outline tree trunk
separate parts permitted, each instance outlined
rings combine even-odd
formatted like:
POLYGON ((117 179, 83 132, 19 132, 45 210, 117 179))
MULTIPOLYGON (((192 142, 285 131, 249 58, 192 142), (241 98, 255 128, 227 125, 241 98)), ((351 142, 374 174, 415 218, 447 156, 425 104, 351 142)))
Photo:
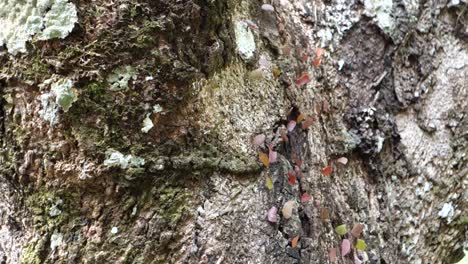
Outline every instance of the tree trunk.
POLYGON ((362 263, 455 263, 461 260, 467 244, 467 146, 467 88, 468 56, 467 3, 463 0, 438 1, 406 0, 273 0, 269 4, 244 0, 187 0, 183 1, 139 0, 96 1, 82 0, 53 0, 43 9, 40 3, 9 2, 0 6, 0 44, 5 44, 0 52, 0 263, 362 263), (43 21, 34 29, 34 19, 43 21), (16 19, 23 11, 27 19, 16 19))

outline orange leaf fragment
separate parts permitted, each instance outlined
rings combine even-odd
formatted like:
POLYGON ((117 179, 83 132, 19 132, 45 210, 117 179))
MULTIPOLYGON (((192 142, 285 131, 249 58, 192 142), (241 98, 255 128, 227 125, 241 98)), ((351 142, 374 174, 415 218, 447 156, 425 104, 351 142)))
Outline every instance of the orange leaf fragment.
POLYGON ((262 152, 260 152, 259 155, 259 159, 265 167, 269 167, 270 163, 269 160, 269 156, 266 154, 262 152))
POLYGON ((315 56, 316 54, 315 58, 312 63, 313 66, 316 67, 320 66, 322 57, 324 50, 321 48, 317 47, 315 51, 315 56))
POLYGON ((304 120, 305 116, 302 112, 300 115, 299 113, 299 115, 296 119, 296 123, 300 123, 304 120))
POLYGON ((306 129, 312 125, 314 120, 312 119, 314 118, 310 117, 306 119, 302 124, 302 129, 306 129))
POLYGON ((329 166, 325 167, 323 170, 322 168, 322 173, 324 176, 328 176, 331 175, 331 174, 333 170, 331 166, 329 166))
POLYGON ((364 228, 364 225, 362 224, 359 224, 355 225, 351 231, 351 235, 355 237, 356 238, 360 237, 359 236, 362 232, 364 228))
POLYGON ((295 185, 296 181, 296 178, 293 173, 289 172, 288 171, 287 177, 288 175, 288 180, 290 185, 295 185))
POLYGON ((308 74, 306 73, 302 75, 295 81, 295 84, 300 87, 308 83, 309 81, 310 83, 310 78, 308 74))
POLYGON ((277 78, 280 76, 281 72, 279 68, 278 67, 274 67, 272 71, 274 77, 277 78))
POLYGON ((325 208, 321 208, 320 216, 323 222, 324 221, 325 221, 329 219, 330 217, 329 209, 324 207, 325 208))
POLYGON ((294 237, 291 241, 291 247, 293 248, 297 247, 298 242, 299 238, 299 236, 294 237))

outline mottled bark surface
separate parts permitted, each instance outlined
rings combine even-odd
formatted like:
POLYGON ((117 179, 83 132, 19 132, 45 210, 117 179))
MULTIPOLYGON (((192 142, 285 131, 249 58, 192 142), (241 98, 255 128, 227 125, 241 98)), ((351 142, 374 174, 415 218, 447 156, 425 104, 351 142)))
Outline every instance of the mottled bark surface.
POLYGON ((351 254, 337 257, 336 263, 455 263, 463 257, 463 247, 467 247, 467 107, 468 91, 467 6, 465 1, 405 1, 275 0, 262 9, 262 2, 234 0, 207 1, 120 0, 116 1, 72 1, 78 8, 78 24, 65 40, 33 41, 28 44, 28 53, 11 56, 5 48, 0 51, 0 263, 330 263, 329 250, 340 247, 343 238, 334 228, 345 223, 350 230, 356 223, 366 226, 360 237, 368 246, 363 252, 353 249, 356 239, 348 236, 352 243, 351 254), (59 110, 54 120, 45 118, 56 95, 50 89, 59 80, 71 80, 77 97, 68 111, 59 110), (301 113, 314 121, 307 129, 298 124, 287 135, 287 141, 281 136, 290 120, 296 120, 301 113), (278 153, 277 161, 266 167, 259 161, 259 152, 268 153, 269 146, 278 153), (267 222, 267 211, 274 206, 278 208, 277 223, 267 222), (287 201, 294 201, 291 218, 286 218, 282 209, 287 201), (259 148, 252 145, 252 138, 259 133, 267 137, 259 148), (295 80, 308 73, 310 81, 302 86, 295 80), (319 66, 316 57, 317 46, 325 50, 319 66), (288 172, 294 172, 297 182, 292 186, 288 181, 288 172), (120 162, 111 159, 111 153, 122 153, 120 162), (321 171, 329 165, 334 170, 326 177, 321 171), (311 195, 310 201, 300 201, 304 191, 311 195), (342 156, 350 160, 345 166, 336 160, 342 156), (291 240, 299 235, 297 247, 292 247, 291 240), (141 130, 149 123, 154 125, 146 132, 141 130))

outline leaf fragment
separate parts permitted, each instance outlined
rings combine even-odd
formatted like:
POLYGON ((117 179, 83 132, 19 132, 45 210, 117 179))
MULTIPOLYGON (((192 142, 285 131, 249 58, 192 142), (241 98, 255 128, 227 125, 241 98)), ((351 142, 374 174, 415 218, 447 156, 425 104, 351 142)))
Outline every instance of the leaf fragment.
POLYGON ((266 138, 267 137, 263 134, 258 134, 260 135, 257 135, 253 138, 252 143, 253 145, 257 147, 262 145, 264 142, 266 138))
POLYGON ((288 175, 288 180, 290 185, 295 185, 296 181, 296 178, 293 173, 289 172, 288 171, 287 177, 288 175))
POLYGON ((302 129, 306 129, 312 125, 314 120, 312 117, 310 117, 306 119, 302 124, 302 129))
POLYGON ((269 167, 270 164, 268 155, 262 152, 260 152, 259 155, 259 159, 265 167, 269 167))
POLYGON ((292 248, 296 248, 298 243, 299 237, 300 236, 295 236, 291 241, 291 246, 292 248))
POLYGON ((358 224, 356 225, 355 225, 351 231, 351 235, 355 237, 356 238, 358 238, 362 232, 364 228, 364 225, 362 224, 358 224))
POLYGON ((330 214, 329 209, 324 207, 325 208, 321 208, 320 216, 322 220, 322 221, 326 221, 330 218, 330 214))
POLYGON ((288 142, 289 140, 285 131, 281 130, 280 133, 280 135, 282 139, 284 142, 288 142))
POLYGON ((342 163, 340 164, 346 165, 348 163, 348 159, 345 157, 341 157, 337 159, 337 162, 342 163))
POLYGON ((341 256, 345 256, 350 253, 351 249, 351 244, 349 240, 347 239, 343 239, 341 246, 341 256))
POLYGON ((309 81, 310 83, 310 79, 309 74, 305 73, 299 77, 295 82, 296 85, 300 87, 308 83, 309 81))
POLYGON ((340 225, 335 228, 335 232, 338 234, 343 236, 343 235, 347 234, 348 231, 347 228, 346 224, 341 224, 343 225, 340 225))
POLYGON ((335 248, 330 248, 328 252, 328 254, 330 262, 336 262, 337 256, 337 249, 335 248))
POLYGON ((356 246, 355 244, 356 249, 363 251, 365 251, 367 247, 367 245, 364 240, 360 239, 357 239, 356 246))
POLYGON ((277 152, 273 150, 273 148, 270 144, 269 149, 269 155, 268 157, 270 165, 271 163, 275 163, 277 160, 277 152))
POLYGON ((272 5, 268 4, 263 4, 261 7, 261 8, 263 11, 272 12, 274 11, 274 7, 272 5))
POLYGON ((313 66, 316 67, 320 66, 323 53, 324 53, 324 50, 321 48, 317 47, 315 50, 315 58, 312 63, 313 66))
POLYGON ((266 182, 265 184, 267 188, 267 189, 271 191, 273 188, 273 184, 272 180, 270 176, 267 176, 266 178, 266 182))
POLYGON ((289 132, 293 131, 296 125, 296 121, 292 120, 288 122, 287 127, 287 128, 289 132))
POLYGON ((274 206, 270 208, 268 212, 268 221, 272 223, 276 223, 277 221, 277 215, 278 209, 274 206))
POLYGON ((305 116, 302 112, 301 115, 300 113, 296 119, 296 123, 301 123, 305 118, 305 116))
POLYGON ((322 173, 324 176, 328 176, 331 175, 331 174, 333 170, 331 166, 329 166, 325 167, 323 170, 322 168, 322 173))
POLYGON ((306 192, 304 192, 301 197, 301 203, 305 203, 311 200, 311 196, 306 192))
POLYGON ((282 210, 282 214, 285 219, 287 219, 291 218, 293 211, 293 209, 295 205, 295 201, 291 200, 289 201, 287 201, 283 206, 282 210))
POLYGON ((272 71, 274 77, 277 78, 280 76, 281 72, 279 68, 278 67, 274 67, 272 71))

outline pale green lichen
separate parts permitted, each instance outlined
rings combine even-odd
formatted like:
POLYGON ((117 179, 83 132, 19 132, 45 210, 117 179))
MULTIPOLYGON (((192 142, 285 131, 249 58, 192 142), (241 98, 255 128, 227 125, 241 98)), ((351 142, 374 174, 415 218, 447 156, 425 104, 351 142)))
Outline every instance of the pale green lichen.
POLYGON ((52 251, 53 251, 63 243, 63 235, 55 230, 53 234, 51 235, 50 242, 50 247, 52 251))
POLYGON ((37 34, 41 40, 45 40, 55 38, 65 38, 73 29, 78 20, 76 8, 74 4, 70 3, 66 0, 43 0, 33 1, 14 0, 10 1, 0 1, 0 46, 6 45, 8 52, 14 55, 21 52, 26 52, 26 42, 32 39, 33 36, 37 34))
POLYGON ((151 130, 154 126, 154 125, 150 117, 150 114, 147 114, 145 119, 143 121, 143 128, 142 126, 141 131, 144 133, 148 133, 150 129, 151 130))
POLYGON ((235 39, 238 53, 243 59, 247 60, 251 59, 254 55, 256 49, 256 45, 254 36, 250 29, 245 22, 241 21, 237 21, 239 22, 236 22, 234 27, 235 39))
POLYGON ((57 104, 65 111, 63 112, 67 112, 73 103, 77 100, 77 96, 75 92, 72 88, 72 81, 67 79, 62 79, 52 84, 51 89, 54 93, 56 97, 56 104, 57 104))
POLYGON ((132 168, 137 168, 142 166, 145 164, 145 160, 142 158, 134 156, 130 154, 128 155, 124 155, 118 151, 112 150, 108 150, 106 154, 107 156, 106 160, 104 160, 104 166, 111 167, 119 167, 123 169, 132 168))
POLYGON ((51 124, 49 125, 54 125, 58 123, 59 119, 58 114, 59 109, 58 106, 53 99, 53 95, 49 93, 45 93, 40 96, 40 98, 42 109, 38 112, 40 117, 46 121, 47 121, 51 124))
POLYGON ((133 67, 129 66, 124 66, 116 69, 107 77, 107 81, 111 86, 110 85, 110 90, 115 91, 119 91, 124 90, 128 88, 128 83, 131 79, 135 80, 136 78, 136 71, 133 67))
POLYGON ((50 123, 52 125, 56 125, 59 121, 59 116, 58 114, 60 106, 66 113, 72 105, 77 99, 77 95, 72 86, 72 81, 68 79, 60 79, 54 83, 53 80, 55 79, 50 79, 45 81, 42 85, 44 86, 51 85, 51 93, 45 93, 40 96, 40 99, 42 108, 39 112, 39 116, 50 123))
POLYGON ((370 17, 373 17, 378 26, 386 33, 390 33, 394 28, 394 18, 392 17, 393 9, 393 4, 392 0, 365 0, 364 2, 365 10, 365 14, 370 17))

